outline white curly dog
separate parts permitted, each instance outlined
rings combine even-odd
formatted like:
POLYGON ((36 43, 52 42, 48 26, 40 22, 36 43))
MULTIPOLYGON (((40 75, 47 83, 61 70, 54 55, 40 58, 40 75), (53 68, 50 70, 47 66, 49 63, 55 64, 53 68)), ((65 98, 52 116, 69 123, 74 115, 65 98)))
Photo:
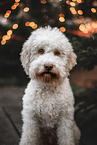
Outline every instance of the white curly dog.
POLYGON ((72 91, 69 82, 68 76, 69 72, 76 63, 76 56, 73 52, 72 46, 64 34, 57 28, 52 28, 49 26, 44 28, 40 28, 33 32, 32 33, 28 40, 24 43, 23 48, 21 54, 21 61, 26 73, 31 79, 25 91, 25 95, 23 97, 23 109, 22 114, 23 118, 22 137, 21 135, 20 145, 77 145, 79 140, 80 134, 79 130, 76 125, 74 121, 74 100, 72 91))

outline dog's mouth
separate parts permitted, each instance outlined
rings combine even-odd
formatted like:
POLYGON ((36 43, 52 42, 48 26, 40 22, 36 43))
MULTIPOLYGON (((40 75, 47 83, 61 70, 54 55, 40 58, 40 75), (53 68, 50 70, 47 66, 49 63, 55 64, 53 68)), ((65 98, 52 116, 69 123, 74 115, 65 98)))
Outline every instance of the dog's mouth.
POLYGON ((56 77, 56 73, 48 71, 45 71, 40 74, 42 75, 48 75, 49 77, 49 75, 53 77, 56 77))
POLYGON ((59 79, 57 78, 59 77, 57 73, 52 71, 44 71, 42 72, 37 74, 38 77, 42 77, 40 78, 45 82, 51 82, 55 80, 55 79, 59 79))

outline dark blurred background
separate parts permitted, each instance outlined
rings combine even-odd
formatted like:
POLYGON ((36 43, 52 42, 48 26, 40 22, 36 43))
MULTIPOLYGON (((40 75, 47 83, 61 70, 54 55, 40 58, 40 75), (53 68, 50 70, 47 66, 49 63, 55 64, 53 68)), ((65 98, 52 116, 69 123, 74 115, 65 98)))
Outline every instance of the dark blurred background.
POLYGON ((52 27, 58 27, 69 39, 73 46, 74 51, 77 55, 77 65, 71 73, 70 79, 72 87, 75 97, 75 108, 76 110, 75 115, 75 119, 78 125, 82 132, 81 140, 79 145, 97 145, 97 1, 95 0, 35 0, 0 0, 0 85, 2 89, 2 87, 11 86, 24 87, 28 83, 29 79, 25 74, 21 65, 20 58, 20 54, 23 42, 27 39, 31 32, 41 26, 43 27, 49 25, 52 27))

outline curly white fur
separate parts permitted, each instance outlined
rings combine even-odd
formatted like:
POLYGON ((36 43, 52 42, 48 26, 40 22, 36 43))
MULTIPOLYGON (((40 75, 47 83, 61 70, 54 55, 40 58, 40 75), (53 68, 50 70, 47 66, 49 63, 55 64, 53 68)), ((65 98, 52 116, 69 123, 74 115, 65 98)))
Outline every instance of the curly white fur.
POLYGON ((69 79, 67 77, 69 73, 69 72, 76 63, 76 56, 73 51, 72 47, 70 43, 64 34, 63 34, 56 28, 46 27, 44 28, 40 28, 33 32, 32 33, 28 40, 24 43, 23 48, 21 54, 21 61, 24 68, 27 74, 31 79, 25 91, 25 95, 23 97, 23 112, 22 110, 23 122, 22 135, 20 143, 20 145, 46 145, 48 144, 55 145, 53 138, 53 136, 51 140, 51 138, 44 144, 44 138, 41 138, 42 135, 48 134, 49 130, 50 134, 56 131, 57 140, 56 143, 58 145, 77 145, 79 140, 80 134, 80 133, 74 121, 74 100, 72 91, 69 83, 69 79), (45 134, 43 131, 46 130, 45 134))

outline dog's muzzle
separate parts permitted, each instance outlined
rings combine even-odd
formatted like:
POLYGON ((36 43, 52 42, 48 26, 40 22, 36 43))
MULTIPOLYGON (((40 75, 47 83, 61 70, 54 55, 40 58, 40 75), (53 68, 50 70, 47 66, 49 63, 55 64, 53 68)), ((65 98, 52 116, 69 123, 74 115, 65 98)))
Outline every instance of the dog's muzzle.
POLYGON ((44 67, 43 71, 39 72, 38 72, 36 76, 40 77, 42 80, 43 81, 49 83, 47 82, 51 82, 58 79, 59 77, 59 73, 56 71, 55 70, 53 65, 51 64, 45 64, 44 67))

